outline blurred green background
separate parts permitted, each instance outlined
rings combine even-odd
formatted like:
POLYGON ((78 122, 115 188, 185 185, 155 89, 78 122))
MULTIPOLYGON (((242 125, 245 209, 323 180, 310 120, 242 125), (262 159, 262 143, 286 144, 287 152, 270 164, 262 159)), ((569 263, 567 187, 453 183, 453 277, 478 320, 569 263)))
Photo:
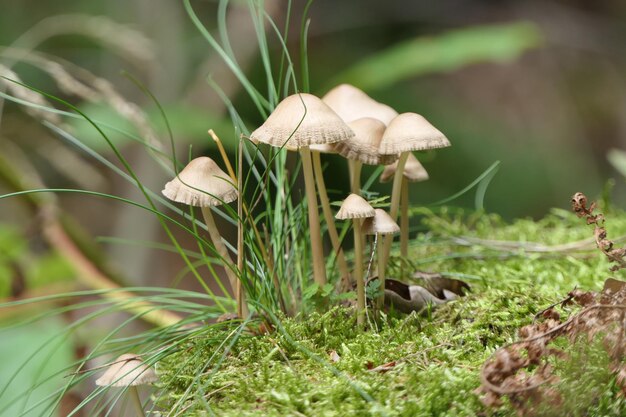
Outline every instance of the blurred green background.
MULTIPOLYGON (((502 161, 484 199, 485 208, 508 219, 531 216, 538 219, 552 207, 568 207, 571 195, 580 190, 591 196, 600 196, 611 178, 616 178, 612 200, 622 207, 626 202, 624 179, 606 157, 610 150, 626 148, 626 3, 617 0, 571 1, 442 0, 438 1, 316 0, 309 9, 308 56, 311 91, 320 95, 340 82, 350 82, 400 112, 412 111, 422 114, 450 138, 453 147, 420 157, 432 179, 413 188, 413 204, 428 204, 455 194, 497 161, 502 161)), ((109 81, 122 96, 145 109, 159 138, 167 145, 164 123, 148 98, 121 71, 127 72, 147 86, 164 107, 172 126, 181 157, 193 143, 193 154, 218 155, 206 131, 212 127, 232 149, 237 139, 222 101, 206 82, 208 74, 231 99, 250 129, 262 123, 254 105, 231 72, 190 21, 181 1, 165 0, 54 1, 0 0, 0 46, 26 47, 67 61, 109 81)), ((100 237, 113 269, 122 272, 128 283, 139 285, 170 285, 182 266, 177 256, 159 256, 147 245, 114 244, 109 237, 140 241, 160 241, 164 237, 153 217, 111 201, 64 194, 58 200, 92 235, 100 237)), ((81 188, 141 199, 136 190, 100 164, 66 143, 13 102, 1 101, 0 155, 17 152, 34 166, 47 187, 81 188)), ((18 199, 0 200, 0 298, 22 297, 44 284, 44 290, 73 281, 73 271, 51 253, 36 231, 37 221, 18 199)), ((254 28, 246 3, 231 1, 226 12, 228 35, 239 64, 261 92, 267 89, 254 28)), ((130 131, 134 127, 105 105, 77 99, 42 72, 7 55, 3 47, 0 63, 10 67, 24 82, 76 104, 90 116, 130 131)), ((168 178, 142 147, 107 129, 147 186, 159 192, 168 178)), ((342 199, 349 187, 345 163, 337 157, 328 157, 327 180, 334 200, 342 199)), ((65 120, 77 137, 111 158, 110 150, 90 126, 81 121, 65 120)), ((287 46, 298 62, 300 17, 307 2, 294 0, 287 46)), ((198 16, 217 38, 218 1, 192 1, 198 16)), ((285 26, 287 1, 265 1, 267 11, 280 28, 285 26)), ((276 68, 281 47, 269 26, 265 29, 276 68)), ((474 190, 452 203, 461 207, 474 208, 474 190)), ((626 166, 619 154, 612 154, 620 169, 626 166)), ((373 190, 388 193, 388 186, 375 186, 373 190)), ((0 194, 11 191, 0 182, 0 194)), ((66 346, 60 356, 72 355, 66 346)))

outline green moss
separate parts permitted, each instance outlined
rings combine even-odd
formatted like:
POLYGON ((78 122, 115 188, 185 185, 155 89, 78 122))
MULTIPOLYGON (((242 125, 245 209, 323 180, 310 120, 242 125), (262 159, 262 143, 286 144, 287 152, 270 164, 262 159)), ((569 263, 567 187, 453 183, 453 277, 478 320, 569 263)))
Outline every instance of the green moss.
MULTIPOLYGON (((242 333, 235 324, 215 326, 204 329, 173 354, 159 363, 163 392, 158 404, 165 409, 185 410, 181 415, 192 416, 301 415, 346 416, 384 415, 393 416, 469 416, 489 414, 473 391, 479 386, 479 370, 485 359, 498 347, 517 338, 517 329, 531 321, 535 313, 559 299, 576 286, 586 289, 599 289, 608 275, 609 264, 591 244, 586 251, 533 253, 520 246, 505 251, 491 249, 482 245, 459 245, 457 238, 464 237, 524 243, 534 242, 546 245, 557 245, 589 238, 593 232, 583 221, 564 211, 557 211, 541 221, 521 220, 506 225, 498 217, 481 214, 465 217, 444 212, 436 216, 426 212, 422 222, 428 230, 413 241, 410 258, 417 268, 430 271, 444 271, 461 275, 473 286, 471 294, 434 311, 426 317, 386 317, 376 331, 360 332, 348 310, 339 308, 302 317, 283 319, 277 331, 269 335, 258 336, 242 333), (386 372, 372 372, 366 368, 393 361, 397 364, 386 372), (341 359, 334 364, 328 355, 335 350, 341 359)), ((596 353, 584 352, 571 355, 577 361, 559 368, 564 394, 570 396, 569 409, 585 408, 591 416, 626 412, 623 402, 616 401, 614 383, 602 358, 591 360, 596 353), (585 386, 595 383, 593 396, 585 386), (584 391, 586 401, 577 403, 584 391)), ((626 214, 609 212, 607 219, 609 238, 626 234, 626 214)), ((512 410, 506 407, 496 415, 513 415, 512 410)))

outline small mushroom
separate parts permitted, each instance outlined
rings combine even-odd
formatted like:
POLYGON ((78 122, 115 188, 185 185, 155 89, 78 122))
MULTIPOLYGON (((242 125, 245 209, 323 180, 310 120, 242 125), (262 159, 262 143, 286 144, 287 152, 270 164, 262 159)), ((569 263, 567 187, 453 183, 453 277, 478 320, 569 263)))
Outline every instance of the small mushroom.
POLYGON ((137 390, 137 385, 146 385, 155 382, 158 378, 153 368, 144 363, 142 359, 138 355, 130 354, 123 354, 108 366, 106 371, 100 378, 95 381, 96 385, 108 387, 128 387, 132 399, 139 416, 146 416, 137 390))
POLYGON ((364 324, 365 320, 364 314, 366 305, 364 280, 363 275, 363 243, 361 229, 361 223, 362 219, 375 216, 375 211, 367 201, 357 194, 350 194, 343 202, 335 218, 343 220, 350 219, 353 221, 354 246, 354 254, 355 258, 354 265, 354 275, 357 285, 357 323, 360 325, 364 324))
MULTIPOLYGON (((383 136, 380 147, 379 152, 386 155, 392 155, 401 154, 398 160, 397 171, 404 172, 404 168, 409 155, 412 151, 416 151, 434 149, 451 146, 449 140, 437 129, 433 126, 421 115, 414 113, 402 113, 394 118, 389 124, 383 136)), ((394 221, 397 219, 402 181, 403 176, 398 175, 394 177, 392 189, 391 200, 390 215, 394 221)), ((389 254, 391 249, 392 237, 386 237, 383 246, 383 253, 385 261, 389 258, 389 254)))
MULTIPOLYGON (((216 225, 211 211, 211 207, 232 202, 238 198, 238 193, 229 176, 209 157, 199 157, 194 159, 171 181, 166 184, 161 193, 170 200, 192 206, 200 207, 212 242, 218 255, 222 258, 225 270, 234 293, 237 294, 239 279, 232 267, 233 263, 216 225)), ((247 309, 243 294, 238 300, 238 314, 247 315, 247 309)))
MULTIPOLYGON (((365 220, 363 224, 363 233, 370 235, 376 235, 377 237, 396 234, 400 231, 400 227, 396 223, 383 209, 375 209, 375 215, 372 217, 365 220)), ((384 257, 379 250, 377 255, 378 265, 378 277, 382 294, 378 301, 378 307, 381 308, 384 300, 385 279, 386 265, 384 257)))
MULTIPOLYGON (((409 182, 420 182, 428 180, 429 177, 427 172, 413 153, 409 153, 404 169, 401 187, 400 206, 400 227, 401 229, 400 244, 401 255, 406 258, 408 255, 408 240, 409 220, 408 216, 409 196, 409 182)), ((386 166, 380 178, 380 182, 388 182, 395 175, 397 167, 397 161, 392 164, 386 166)))
POLYGON ((325 261, 323 255, 322 241, 317 200, 312 164, 310 145, 334 143, 344 140, 355 135, 338 115, 316 96, 304 93, 298 93, 290 96, 281 101, 263 124, 250 135, 251 140, 268 144, 277 147, 285 147, 289 150, 299 150, 302 159, 302 163, 308 207, 308 214, 312 251, 314 279, 320 286, 326 283, 325 261))
POLYGON ((391 120, 399 114, 388 105, 378 102, 356 87, 349 84, 340 84, 328 92, 322 99, 327 105, 331 108, 347 123, 361 118, 368 117, 377 119, 388 125, 391 120))

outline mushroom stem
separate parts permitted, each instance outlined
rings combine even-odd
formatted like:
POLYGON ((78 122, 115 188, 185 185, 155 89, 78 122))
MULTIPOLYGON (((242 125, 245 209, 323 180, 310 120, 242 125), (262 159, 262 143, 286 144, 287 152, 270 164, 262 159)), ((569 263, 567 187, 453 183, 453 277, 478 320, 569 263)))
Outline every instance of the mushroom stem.
POLYGON ((308 215, 310 235, 311 242, 314 280, 320 287, 326 284, 326 276, 325 263, 323 255, 321 233, 319 221, 319 215, 316 195, 311 156, 311 150, 307 147, 301 147, 300 152, 305 183, 305 188, 308 206, 308 215))
MULTIPOLYGON (((391 204, 389 214, 392 219, 396 221, 398 216, 399 202, 400 198, 402 181, 404 177, 402 174, 409 154, 409 152, 403 152, 400 156, 394 177, 392 189, 391 204)), ((384 237, 382 250, 380 254, 383 258, 383 262, 386 264, 389 258, 391 247, 393 240, 393 235, 388 235, 384 237)), ((381 282, 381 291, 384 291, 384 282, 381 282)))
POLYGON ((312 157, 316 183, 320 199, 325 220, 327 224, 328 232, 340 270, 343 282, 346 288, 349 288, 350 280, 349 268, 342 248, 340 242, 338 234, 334 220, 334 216, 331 209, 323 174, 321 163, 320 152, 312 151, 312 157))
POLYGON ((350 180, 351 188, 351 192, 358 195, 361 195, 361 184, 360 180, 361 174, 362 164, 360 161, 349 159, 348 162, 350 180))
POLYGON ((145 412, 139 396, 137 387, 135 386, 131 386, 129 387, 128 387, 130 392, 129 394, 136 410, 137 414, 137 416, 141 417, 145 417, 145 412))
MULTIPOLYGON (((237 276, 231 267, 233 262, 223 241, 215 223, 210 207, 201 207, 201 211, 211 239, 217 253, 222 259, 223 265, 233 291, 237 298, 237 287, 239 280, 237 276)), ((240 301, 245 305, 245 300, 240 301)), ((237 301, 238 307, 240 303, 238 299, 237 301)))
POLYGON ((401 187, 401 214, 400 227, 401 231, 400 240, 401 256, 405 258, 408 257, 408 246, 409 224, 408 212, 409 200, 409 183, 407 179, 403 176, 401 187))
POLYGON ((362 326, 365 322, 365 308, 366 304, 365 295, 365 288, 363 274, 363 242, 361 230, 361 219, 355 218, 353 221, 354 245, 354 274, 357 285, 357 324, 362 326))

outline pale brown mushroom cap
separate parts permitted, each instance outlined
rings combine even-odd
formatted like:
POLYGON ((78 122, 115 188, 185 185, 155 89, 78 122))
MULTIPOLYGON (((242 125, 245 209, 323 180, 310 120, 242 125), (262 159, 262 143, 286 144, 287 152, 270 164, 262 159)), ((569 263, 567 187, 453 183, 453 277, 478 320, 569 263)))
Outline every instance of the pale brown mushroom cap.
POLYGON ((277 147, 285 146, 288 150, 295 150, 301 147, 317 144, 335 143, 346 139, 354 135, 354 134, 342 119, 329 107, 316 96, 305 93, 298 93, 290 96, 281 101, 264 123, 250 135, 250 139, 277 147))
POLYGON ((364 117, 369 117, 377 119, 388 125, 391 120, 399 114, 389 106, 374 100, 361 90, 349 84, 340 84, 328 92, 322 99, 325 103, 337 113, 344 121, 348 123, 364 117))
POLYGON ((400 232, 400 228, 397 224, 385 210, 381 209, 375 209, 375 216, 368 218, 363 222, 362 229, 365 234, 372 235, 379 234, 383 235, 394 234, 400 232))
POLYGON ((379 150, 380 144, 386 127, 384 123, 377 119, 369 117, 365 117, 353 121, 347 124, 355 132, 355 136, 333 145, 341 155, 348 159, 356 160, 368 165, 389 164, 398 158, 398 155, 380 155, 379 150))
POLYGON ((161 193, 172 201, 183 203, 192 206, 202 207, 215 206, 231 202, 237 199, 238 193, 232 182, 231 178, 209 157, 199 157, 194 159, 171 181, 167 183, 161 193))
POLYGON ((95 381, 96 385, 101 386, 107 386, 124 387, 148 384, 157 381, 158 378, 153 368, 145 364, 139 356, 132 354, 124 354, 119 357, 109 366, 107 370, 100 378, 95 381))
POLYGON ((348 196, 343 202, 335 218, 342 220, 349 219, 354 219, 371 217, 375 215, 375 211, 367 201, 360 196, 353 193, 348 196))
MULTIPOLYGON (((411 152, 408 156, 403 173, 405 178, 410 182, 421 182, 429 179, 428 173, 416 157, 411 152)), ((397 161, 392 164, 385 167, 380 177, 380 182, 389 182, 395 174, 397 167, 397 161)))
POLYGON ((402 113, 393 119, 386 129, 382 139, 379 151, 382 154, 399 154, 404 152, 424 150, 441 148, 450 146, 448 139, 422 116, 415 113, 402 113))

